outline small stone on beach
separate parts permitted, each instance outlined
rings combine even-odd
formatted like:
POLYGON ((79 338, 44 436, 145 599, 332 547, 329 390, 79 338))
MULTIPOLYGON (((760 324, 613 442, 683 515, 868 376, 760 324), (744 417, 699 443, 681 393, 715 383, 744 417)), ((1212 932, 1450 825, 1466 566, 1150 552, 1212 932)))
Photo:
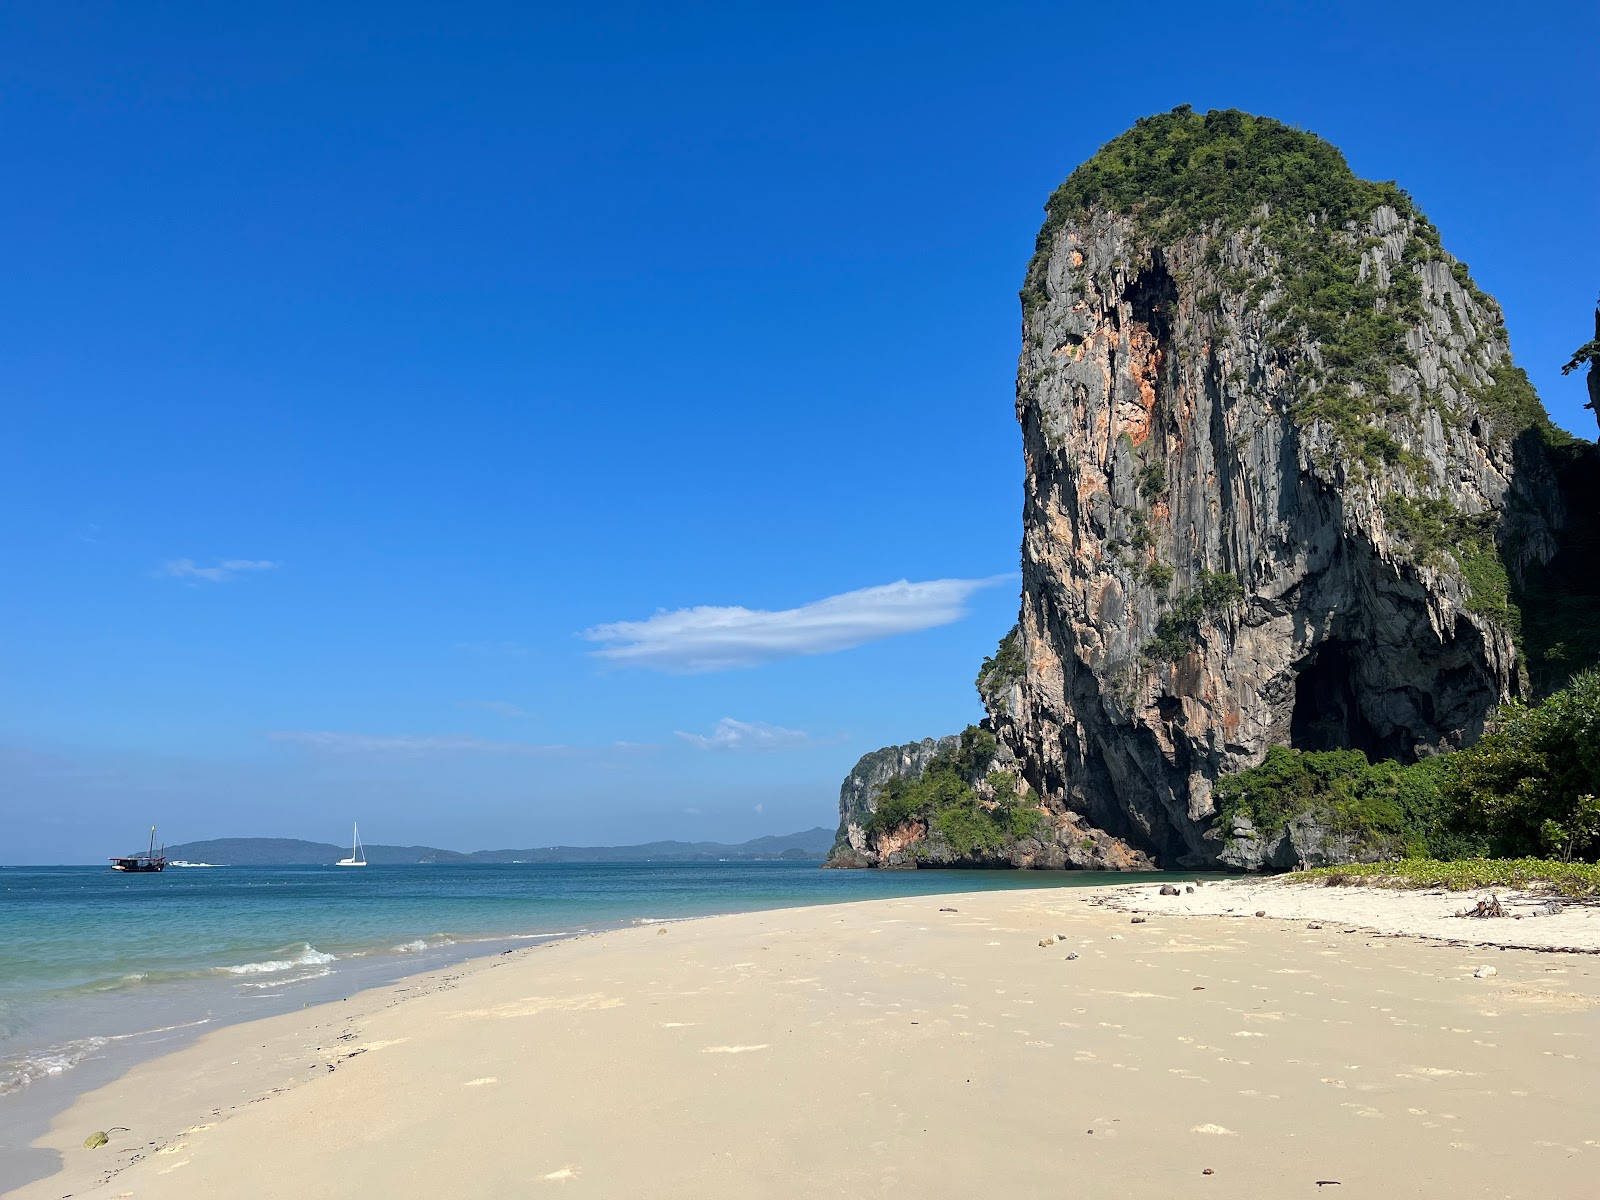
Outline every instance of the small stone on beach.
POLYGON ((1146 917, 1136 916, 1131 918, 1130 924, 1135 924, 1146 923, 1146 917))
POLYGON ((1159 894, 1162 896, 1176 896, 1180 894, 1179 890, 1174 885, 1166 884, 1160 888, 1159 894))
POLYGON ((1048 947, 1054 944, 1055 940, 1053 937, 1046 937, 1039 940, 1038 945, 1041 947, 1048 947))
POLYGON ((1065 956, 1067 960, 1075 960, 1080 956, 1075 952, 1070 952, 1065 956))
POLYGON ((1259 918, 1266 917, 1267 914, 1265 910, 1257 910, 1254 915, 1259 918))

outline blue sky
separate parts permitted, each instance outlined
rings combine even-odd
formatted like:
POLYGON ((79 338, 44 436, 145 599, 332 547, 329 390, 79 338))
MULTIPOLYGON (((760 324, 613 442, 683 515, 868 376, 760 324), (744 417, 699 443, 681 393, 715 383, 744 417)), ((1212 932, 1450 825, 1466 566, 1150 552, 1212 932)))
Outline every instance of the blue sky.
POLYGON ((861 752, 977 720, 972 675, 1016 614, 1021 458, 1012 409, 1020 281, 1047 194, 1073 167, 1140 116, 1175 106, 1240 107, 1310 128, 1340 145, 1359 174, 1400 180, 1506 311, 1515 349, 1560 425, 1593 437, 1580 382, 1558 368, 1584 339, 1600 278, 1590 5, 1338 5, 898 5, 322 4, 9 4, 0 14, 0 141, 8 182, 0 191, 0 546, 0 809, 10 861, 82 861, 125 848, 153 820, 169 839, 268 834, 338 840, 356 817, 370 840, 469 848, 753 835, 834 823, 838 781, 861 752))

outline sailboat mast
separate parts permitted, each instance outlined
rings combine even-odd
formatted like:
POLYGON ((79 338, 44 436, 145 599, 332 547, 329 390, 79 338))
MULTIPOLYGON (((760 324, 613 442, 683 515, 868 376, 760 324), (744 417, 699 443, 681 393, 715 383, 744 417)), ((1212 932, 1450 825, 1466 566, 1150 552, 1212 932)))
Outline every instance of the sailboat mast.
POLYGON ((152 824, 149 849, 146 857, 153 857, 154 849, 154 842, 156 827, 152 824))

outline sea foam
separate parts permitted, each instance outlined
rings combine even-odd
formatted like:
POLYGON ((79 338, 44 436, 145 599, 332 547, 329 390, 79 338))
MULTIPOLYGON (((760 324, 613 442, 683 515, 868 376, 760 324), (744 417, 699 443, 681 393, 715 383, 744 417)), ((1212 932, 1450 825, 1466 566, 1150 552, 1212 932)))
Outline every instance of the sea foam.
POLYGON ((302 943, 298 954, 291 958, 275 959, 216 968, 217 972, 233 975, 249 975, 274 973, 292 970, 302 967, 319 965, 336 961, 336 956, 318 951, 308 943, 302 943))

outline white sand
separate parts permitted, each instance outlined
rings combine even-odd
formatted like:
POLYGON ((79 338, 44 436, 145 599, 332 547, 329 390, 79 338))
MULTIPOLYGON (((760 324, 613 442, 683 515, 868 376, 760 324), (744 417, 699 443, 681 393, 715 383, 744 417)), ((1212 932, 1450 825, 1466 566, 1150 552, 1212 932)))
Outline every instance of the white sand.
MULTIPOLYGON (((1373 937, 1270 920, 1152 914, 1140 923, 1104 905, 1105 892, 1075 888, 877 901, 644 927, 532 949, 287 1016, 221 1030, 80 1100, 41 1142, 63 1152, 63 1172, 17 1193, 20 1200, 65 1196, 183 1198, 318 1197, 1044 1197, 1576 1197, 1594 1195, 1600 1172, 1600 1081, 1593 1036, 1600 1007, 1600 959, 1373 937), (86 1133, 121 1125, 104 1149, 82 1149, 86 1133)), ((1196 896, 1255 896, 1249 886, 1197 890, 1196 896)))
POLYGON ((1159 896, 1160 883, 1115 889, 1107 898, 1108 905, 1126 911, 1252 917, 1259 911, 1271 918, 1319 922, 1386 934, 1415 936, 1473 945, 1600 952, 1600 903, 1498 888, 1459 892, 1442 889, 1399 890, 1362 886, 1328 886, 1266 880, 1204 884, 1174 897, 1159 896), (1492 896, 1498 898, 1508 915, 1503 918, 1474 918, 1457 916, 1492 896))

